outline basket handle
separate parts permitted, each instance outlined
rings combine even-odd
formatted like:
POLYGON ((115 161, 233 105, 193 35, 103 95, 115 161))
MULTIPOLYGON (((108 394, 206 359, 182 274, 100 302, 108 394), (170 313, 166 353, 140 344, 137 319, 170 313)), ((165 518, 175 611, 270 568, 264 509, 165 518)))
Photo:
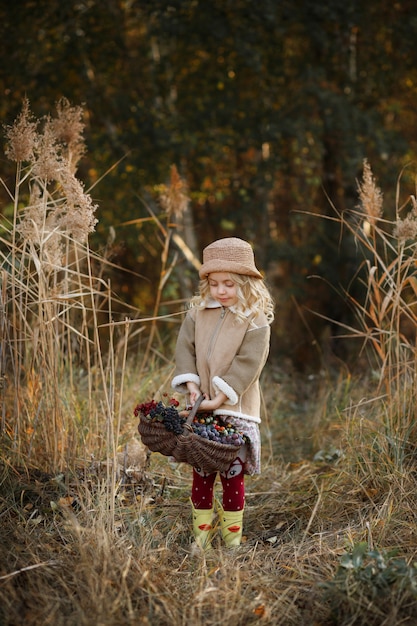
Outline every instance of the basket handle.
POLYGON ((191 424, 197 412, 200 405, 205 398, 204 394, 201 394, 196 401, 191 410, 188 416, 184 425, 184 427, 186 427, 189 431, 191 428, 191 424))

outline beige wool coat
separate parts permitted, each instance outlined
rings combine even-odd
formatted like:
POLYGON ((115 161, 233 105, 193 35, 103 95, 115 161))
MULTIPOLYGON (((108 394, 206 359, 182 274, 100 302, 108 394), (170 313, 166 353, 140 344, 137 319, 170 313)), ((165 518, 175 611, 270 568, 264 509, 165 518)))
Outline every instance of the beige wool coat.
POLYGON ((210 302, 204 309, 192 308, 187 314, 181 326, 176 345, 175 356, 176 367, 172 385, 173 389, 180 393, 187 394, 186 382, 195 382, 201 391, 213 399, 218 391, 222 391, 227 397, 226 402, 213 413, 219 416, 228 416, 240 430, 247 434, 253 445, 247 460, 247 473, 258 473, 260 464, 260 438, 258 425, 261 421, 260 414, 260 399, 259 378, 269 353, 270 337, 270 327, 264 314, 248 314, 247 319, 242 322, 235 315, 232 307, 225 308, 214 302, 210 302))

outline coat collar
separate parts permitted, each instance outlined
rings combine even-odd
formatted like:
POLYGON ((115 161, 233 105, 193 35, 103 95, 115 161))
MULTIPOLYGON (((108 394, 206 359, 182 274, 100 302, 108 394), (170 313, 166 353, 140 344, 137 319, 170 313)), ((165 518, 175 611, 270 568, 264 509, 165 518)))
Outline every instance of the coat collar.
MULTIPOLYGON (((204 308, 208 309, 223 308, 221 304, 215 300, 210 298, 209 300, 205 301, 202 302, 204 308)), ((244 316, 248 317, 250 316, 252 312, 251 313, 250 309, 246 309, 244 312, 244 316)), ((236 313, 236 310, 234 306, 231 306, 227 308, 229 308, 231 312, 236 313)))

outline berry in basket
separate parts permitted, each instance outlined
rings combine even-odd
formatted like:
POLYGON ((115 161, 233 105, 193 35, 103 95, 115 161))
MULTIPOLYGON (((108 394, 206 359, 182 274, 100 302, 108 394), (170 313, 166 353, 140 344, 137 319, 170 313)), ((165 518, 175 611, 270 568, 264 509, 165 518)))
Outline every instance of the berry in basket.
POLYGON ((243 435, 232 426, 229 422, 225 422, 219 418, 210 413, 205 413, 196 416, 192 424, 193 432, 205 439, 219 443, 230 445, 234 445, 239 447, 245 443, 245 439, 243 435))
MULTIPOLYGON (((210 413, 198 413, 194 418, 191 424, 192 432, 195 434, 208 441, 239 447, 245 443, 245 437, 238 431, 234 428, 232 424, 219 418, 210 413)), ((159 423, 164 426, 165 430, 176 435, 183 435, 186 419, 177 409, 179 403, 176 399, 171 398, 166 405, 161 401, 151 400, 137 405, 133 412, 136 417, 140 416, 150 423, 159 423)))
POLYGON ((159 422, 163 424, 166 430, 178 435, 182 433, 185 422, 185 418, 180 415, 177 409, 179 403, 176 399, 172 398, 169 401, 167 406, 160 401, 153 400, 139 404, 134 408, 134 414, 137 418, 140 414, 150 422, 159 422))

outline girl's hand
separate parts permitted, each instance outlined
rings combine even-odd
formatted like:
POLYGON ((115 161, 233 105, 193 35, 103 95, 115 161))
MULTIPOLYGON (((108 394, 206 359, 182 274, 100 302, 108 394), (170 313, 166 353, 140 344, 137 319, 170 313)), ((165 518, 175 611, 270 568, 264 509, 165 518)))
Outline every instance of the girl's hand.
POLYGON ((203 400, 200 405, 198 410, 201 411, 207 412, 211 412, 218 408, 217 403, 216 405, 215 400, 203 400))
POLYGON ((201 393, 199 386, 192 382, 187 382, 187 387, 189 395, 189 399, 191 406, 193 406, 198 398, 200 397, 201 393))
POLYGON ((227 396, 223 392, 219 392, 213 400, 207 399, 202 401, 199 407, 199 411, 205 411, 209 412, 213 411, 217 409, 227 400, 227 396))

